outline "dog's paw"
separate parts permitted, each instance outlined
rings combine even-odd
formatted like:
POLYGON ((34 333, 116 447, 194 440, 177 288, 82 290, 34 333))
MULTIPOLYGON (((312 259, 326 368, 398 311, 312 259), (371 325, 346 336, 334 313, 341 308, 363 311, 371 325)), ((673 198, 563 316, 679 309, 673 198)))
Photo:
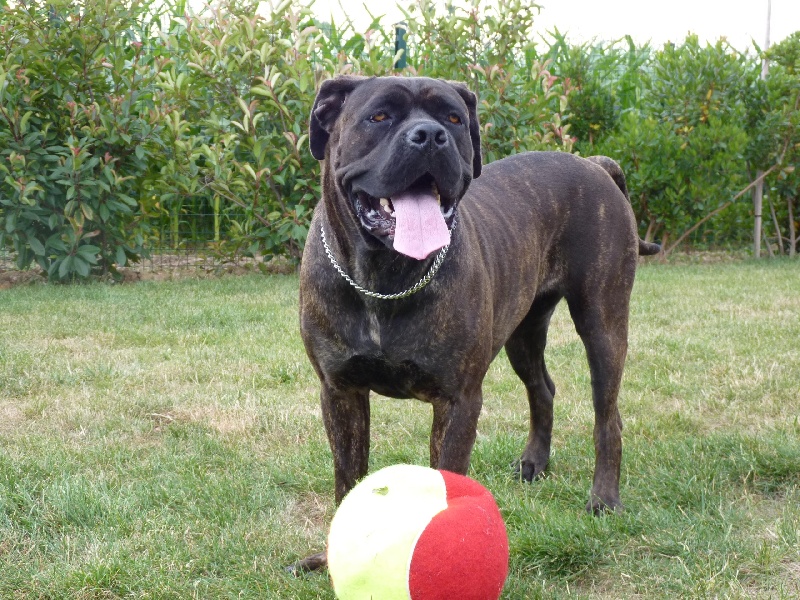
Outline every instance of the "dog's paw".
POLYGON ((308 556, 293 564, 286 567, 285 570, 292 575, 299 576, 305 573, 312 572, 320 569, 326 567, 328 563, 327 558, 327 551, 326 551, 308 556))
POLYGON ((536 480, 543 478, 545 475, 547 464, 541 462, 537 463, 523 459, 513 463, 514 475, 516 479, 530 483, 536 480))
POLYGON ((624 507, 619 498, 604 500, 594 496, 586 504, 586 511, 594 516, 598 516, 606 514, 618 514, 624 511, 624 507))

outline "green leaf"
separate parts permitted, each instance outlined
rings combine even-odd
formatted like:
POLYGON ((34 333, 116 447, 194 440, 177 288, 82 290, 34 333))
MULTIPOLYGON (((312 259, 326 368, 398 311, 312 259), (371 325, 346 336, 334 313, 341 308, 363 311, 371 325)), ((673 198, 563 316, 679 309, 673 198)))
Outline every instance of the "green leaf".
POLYGON ((28 237, 28 243, 30 247, 36 255, 41 256, 45 256, 45 248, 43 244, 37 238, 33 237, 28 237))
POLYGON ((58 275, 60 279, 64 279, 72 272, 73 258, 71 255, 64 258, 61 262, 58 268, 58 275))
POLYGON ((60 233, 57 233, 50 236, 46 242, 46 247, 47 247, 59 252, 66 252, 66 246, 64 242, 60 237, 60 233))
POLYGON ((306 226, 296 224, 293 226, 292 235, 293 239, 299 241, 303 241, 307 238, 308 230, 306 226))
POLYGON ((90 270, 90 265, 79 256, 75 256, 73 260, 73 267, 80 277, 88 277, 90 270))
POLYGON ((96 262, 96 257, 100 252, 101 249, 97 246, 90 244, 85 244, 78 247, 77 253, 83 256, 87 260, 91 262, 96 262))
POLYGON ((27 131, 28 122, 34 111, 27 111, 20 120, 19 129, 24 135, 27 131))
POLYGON ((254 86, 250 88, 251 93, 258 95, 269 97, 273 96, 272 95, 272 91, 264 86, 254 86))

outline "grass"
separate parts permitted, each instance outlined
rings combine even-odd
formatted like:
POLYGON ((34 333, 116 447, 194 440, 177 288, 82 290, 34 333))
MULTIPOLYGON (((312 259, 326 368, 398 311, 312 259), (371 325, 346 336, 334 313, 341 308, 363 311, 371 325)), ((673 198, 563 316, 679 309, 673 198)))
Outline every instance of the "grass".
MULTIPOLYGON (((318 406, 318 384, 299 340, 296 303, 297 281, 293 276, 255 276, 111 286, 23 286, 0 292, 0 598, 94 599, 107 598, 334 598, 325 573, 293 578, 282 567, 323 547, 326 527, 333 513, 331 461, 318 406)), ((640 269, 633 296, 630 351, 620 400, 625 426, 622 496, 628 510, 621 515, 596 518, 583 514, 593 463, 588 367, 564 306, 558 309, 551 329, 548 364, 557 387, 553 456, 547 478, 528 486, 513 480, 510 467, 526 441, 527 408, 522 387, 503 358, 494 363, 485 384, 485 404, 470 474, 492 489, 508 524, 512 568, 503 598, 798 598, 800 591, 800 275, 797 263, 775 261, 701 265, 648 265, 640 269)), ((372 468, 403 462, 426 464, 430 409, 421 403, 376 398, 373 404, 372 468)))

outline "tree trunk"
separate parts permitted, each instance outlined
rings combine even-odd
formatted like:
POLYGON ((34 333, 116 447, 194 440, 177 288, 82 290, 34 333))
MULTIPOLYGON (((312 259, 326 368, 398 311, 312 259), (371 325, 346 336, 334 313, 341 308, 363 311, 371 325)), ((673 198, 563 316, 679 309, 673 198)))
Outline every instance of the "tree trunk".
POLYGON ((768 251, 770 258, 774 258, 774 254, 768 239, 767 239, 765 230, 762 229, 762 234, 764 239, 764 243, 768 251))
MULTIPOLYGON (((753 193, 755 222, 754 231, 754 254, 755 258, 760 258, 761 248, 762 226, 763 188, 763 173, 759 170, 756 175, 758 183, 753 193)), ((771 5, 771 0, 767 0, 767 19, 766 36, 764 48, 765 53, 770 47, 771 5)), ((769 62, 765 55, 762 61, 761 80, 766 80, 769 70, 769 62)), ((770 248, 770 256, 772 252, 770 248)))
MULTIPOLYGON (((692 233, 698 229, 702 225, 714 216, 728 207, 733 203, 733 199, 707 214, 706 216, 684 232, 670 247, 665 250, 665 254, 669 254, 679 245, 692 233)), ((666 248, 666 241, 662 242, 662 246, 666 248)))
MULTIPOLYGON (((781 165, 780 161, 765 172, 759 170, 757 180, 753 181, 740 191, 729 201, 712 211, 683 233, 671 247, 667 248, 666 247, 666 241, 662 241, 662 247, 666 249, 665 254, 672 252, 683 240, 711 218, 731 205, 748 191, 759 186, 763 186, 763 182, 765 177, 781 165)), ((758 242, 755 244, 754 253, 757 258, 760 256, 760 242, 763 229, 761 226, 761 209, 763 198, 762 194, 758 193, 758 209, 756 212, 756 230, 758 237, 758 242)))
POLYGON ((645 237, 645 241, 652 242, 653 240, 658 226, 654 217, 651 217, 648 226, 645 237))
POLYGON ((763 189, 763 183, 762 172, 759 170, 756 175, 757 183, 753 191, 753 199, 755 220, 754 229, 754 256, 756 259, 760 258, 761 252, 762 224, 763 189))
POLYGON ((788 196, 787 200, 789 219, 789 239, 790 243, 789 250, 789 257, 796 257, 796 251, 797 239, 795 223, 793 212, 794 198, 788 196))
POLYGON ((768 200, 770 208, 770 211, 775 229, 778 242, 779 255, 783 255, 784 253, 783 240, 776 214, 773 202, 772 201, 771 195, 768 195, 768 200))

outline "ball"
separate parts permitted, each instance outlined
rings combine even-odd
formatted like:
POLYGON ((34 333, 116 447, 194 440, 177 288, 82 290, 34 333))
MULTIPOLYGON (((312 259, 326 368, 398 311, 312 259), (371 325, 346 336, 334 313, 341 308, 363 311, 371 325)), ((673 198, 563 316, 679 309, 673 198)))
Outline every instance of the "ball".
POLYGON ((331 523, 327 548, 329 572, 335 593, 340 600, 495 600, 499 598, 507 576, 509 552, 506 528, 494 498, 488 490, 473 479, 449 472, 411 465, 395 465, 381 470, 365 478, 344 498, 331 523))

